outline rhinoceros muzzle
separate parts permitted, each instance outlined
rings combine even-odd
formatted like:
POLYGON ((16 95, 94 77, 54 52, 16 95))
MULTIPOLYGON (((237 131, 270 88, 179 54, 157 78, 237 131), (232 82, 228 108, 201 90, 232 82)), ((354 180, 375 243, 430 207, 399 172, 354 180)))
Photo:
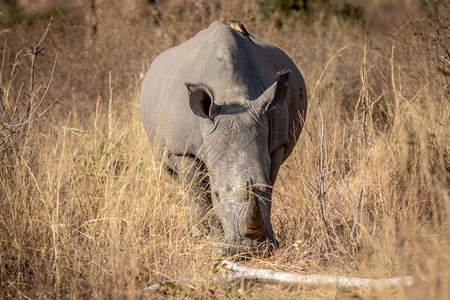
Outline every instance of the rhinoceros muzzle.
POLYGON ((255 255, 268 254, 277 247, 277 242, 274 237, 270 222, 267 218, 269 213, 263 203, 266 198, 264 192, 260 192, 252 183, 247 184, 247 201, 241 203, 233 215, 233 220, 234 236, 229 236, 226 242, 227 246, 219 251, 222 254, 233 255, 238 253, 243 254, 245 253, 255 255))

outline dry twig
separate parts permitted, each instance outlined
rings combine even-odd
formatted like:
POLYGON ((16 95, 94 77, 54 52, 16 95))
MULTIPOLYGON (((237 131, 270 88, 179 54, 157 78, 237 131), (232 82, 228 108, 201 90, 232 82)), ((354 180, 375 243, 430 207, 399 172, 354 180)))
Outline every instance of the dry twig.
POLYGON ((8 83, 3 83, 2 80, 4 68, 4 63, 6 48, 6 40, 4 47, 0 77, 0 82, 2 94, 1 104, 2 112, 2 120, 0 124, 0 150, 4 151, 7 141, 15 135, 17 136, 21 133, 26 133, 29 126, 33 121, 45 115, 59 100, 55 98, 47 107, 40 112, 39 111, 43 102, 46 98, 49 89, 53 81, 58 55, 56 55, 54 61, 50 77, 46 85, 35 87, 36 58, 43 50, 42 46, 47 36, 53 21, 53 16, 49 22, 44 33, 35 45, 26 50, 26 56, 31 56, 30 77, 30 84, 28 98, 24 106, 20 105, 20 101, 23 95, 23 83, 19 88, 16 97, 10 101, 10 92, 15 76, 16 67, 20 64, 19 57, 22 53, 22 51, 17 52, 11 71, 10 77, 8 83), (19 106, 24 108, 20 110, 19 106), (42 90, 42 93, 38 93, 42 90), (12 107, 14 101, 14 106, 12 107))

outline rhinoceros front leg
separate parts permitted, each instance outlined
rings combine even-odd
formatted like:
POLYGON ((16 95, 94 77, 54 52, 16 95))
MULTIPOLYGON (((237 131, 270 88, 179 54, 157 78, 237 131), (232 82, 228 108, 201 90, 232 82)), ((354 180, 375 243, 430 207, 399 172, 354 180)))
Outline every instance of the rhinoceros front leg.
POLYGON ((191 217, 190 222, 193 227, 192 235, 196 236, 207 233, 209 229, 212 233, 216 233, 219 225, 217 218, 211 214, 212 206, 211 196, 209 183, 209 179, 206 168, 203 163, 194 156, 186 155, 177 155, 173 154, 168 157, 166 164, 167 169, 171 176, 188 190, 191 209, 191 217))

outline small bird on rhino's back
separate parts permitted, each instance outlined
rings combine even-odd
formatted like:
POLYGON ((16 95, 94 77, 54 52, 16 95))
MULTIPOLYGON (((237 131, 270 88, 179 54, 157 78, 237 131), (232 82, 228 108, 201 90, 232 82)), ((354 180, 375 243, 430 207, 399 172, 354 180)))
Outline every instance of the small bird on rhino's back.
POLYGON ((230 20, 230 26, 234 29, 243 34, 250 42, 255 43, 251 40, 250 36, 253 36, 251 35, 250 35, 243 24, 237 19, 234 19, 230 20))

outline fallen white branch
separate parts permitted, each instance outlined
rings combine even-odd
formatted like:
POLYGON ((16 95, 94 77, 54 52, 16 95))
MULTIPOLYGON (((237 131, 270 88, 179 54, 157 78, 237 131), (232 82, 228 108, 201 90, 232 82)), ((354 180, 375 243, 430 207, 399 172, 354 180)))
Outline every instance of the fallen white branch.
POLYGON ((223 261, 222 266, 227 269, 233 271, 235 279, 251 280, 263 283, 283 284, 292 285, 300 285, 304 287, 314 287, 326 285, 333 285, 340 289, 346 290, 350 289, 369 288, 382 289, 391 288, 397 286, 410 286, 415 282, 414 277, 410 276, 398 277, 382 279, 377 279, 361 278, 342 276, 320 274, 304 275, 277 271, 265 269, 253 269, 245 267, 229 261, 223 261))
POLYGON ((157 292, 163 289, 167 285, 174 285, 192 282, 199 282, 210 281, 214 282, 221 281, 231 282, 239 280, 243 280, 269 284, 280 284, 294 286, 301 286, 305 288, 314 288, 320 286, 334 286, 342 290, 348 290, 365 288, 382 289, 387 289, 402 286, 410 286, 414 284, 415 280, 413 276, 396 277, 383 279, 375 279, 330 275, 320 274, 304 275, 292 273, 276 271, 267 269, 254 269, 242 266, 232 262, 224 260, 220 265, 224 269, 232 271, 232 274, 226 274, 210 277, 196 277, 170 281, 166 281, 135 291, 138 295, 147 292, 157 292))

